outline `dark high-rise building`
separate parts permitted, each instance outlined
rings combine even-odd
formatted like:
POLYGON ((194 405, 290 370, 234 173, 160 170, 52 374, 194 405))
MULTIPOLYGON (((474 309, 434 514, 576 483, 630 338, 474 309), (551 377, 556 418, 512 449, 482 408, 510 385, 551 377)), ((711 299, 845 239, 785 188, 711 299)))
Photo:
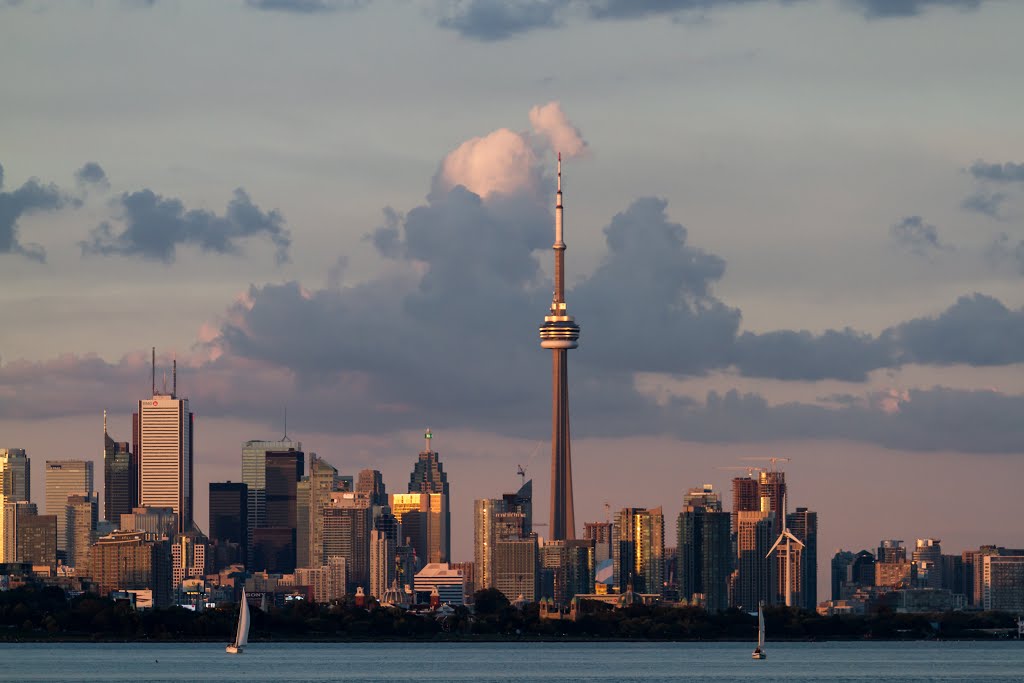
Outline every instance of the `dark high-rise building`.
MULTIPOLYGON (((238 559, 244 563, 248 555, 248 488, 243 482, 210 482, 209 487, 209 539, 222 548, 228 544, 237 544, 239 553, 238 559)), ((230 556, 225 555, 224 560, 230 560, 230 556)))
POLYGON ((799 554, 800 562, 797 584, 798 595, 794 599, 794 606, 813 612, 817 605, 817 577, 818 573, 817 556, 817 513, 804 507, 798 507, 796 511, 787 515, 787 525, 789 529, 804 545, 799 554))
POLYGON ((296 503, 297 497, 297 484, 304 474, 304 452, 295 450, 267 451, 265 455, 266 481, 266 514, 264 527, 296 527, 297 521, 296 503))
POLYGON ((137 474, 135 458, 128 442, 116 442, 110 436, 107 430, 107 416, 104 410, 104 505, 103 512, 104 518, 117 525, 122 514, 130 514, 133 508, 137 506, 137 474))
MULTIPOLYGON (((357 481, 355 491, 361 493, 366 493, 369 497, 371 505, 382 506, 388 504, 388 499, 381 472, 377 470, 369 469, 364 469, 359 472, 357 481)), ((440 470, 440 465, 438 462, 438 467, 440 470)))
POLYGON ((266 453, 273 452, 303 451, 301 442, 293 442, 286 436, 279 441, 250 440, 242 444, 242 482, 248 486, 248 535, 250 542, 248 566, 252 567, 252 542, 255 528, 271 526, 266 521, 266 486, 266 453))
POLYGON ((263 527, 256 529, 250 542, 251 550, 253 571, 265 571, 271 573, 292 573, 295 569, 295 527, 263 527))
MULTIPOLYGON (((281 451, 265 451, 265 515, 263 528, 279 530, 272 535, 265 534, 261 536, 254 531, 254 538, 262 538, 265 546, 273 537, 275 565, 295 567, 297 558, 297 503, 298 483, 304 473, 304 452, 293 449, 281 451), (284 537, 282 529, 291 529, 290 549, 284 550, 279 545, 284 537), (287 559, 281 559, 281 553, 287 554, 287 559)), ((256 570, 260 569, 259 562, 253 557, 256 570)), ((271 556, 264 551, 261 556, 269 560, 271 556)))
POLYGON ((830 564, 831 572, 831 600, 836 601, 841 600, 842 590, 846 581, 847 569, 852 563, 855 556, 851 551, 838 550, 833 557, 830 564))
POLYGON ((550 523, 549 532, 551 540, 575 540, 575 531, 571 455, 567 354, 567 350, 577 348, 580 329, 568 312, 565 300, 564 275, 564 254, 566 247, 563 237, 563 211, 561 181, 561 159, 559 153, 555 214, 554 269, 554 292, 550 310, 539 329, 542 348, 552 349, 552 461, 550 523))
POLYGON ((57 517, 53 515, 18 514, 16 534, 17 561, 37 565, 48 565, 52 568, 56 566, 57 556, 57 517))
POLYGON ((720 611, 728 608, 728 580, 732 567, 731 514, 723 511, 720 499, 707 486, 702 489, 692 489, 684 499, 683 509, 677 519, 677 568, 681 599, 692 602, 702 602, 709 611, 720 611))
MULTIPOLYGON (((422 511, 430 514, 429 519, 425 520, 419 533, 424 534, 427 556, 423 559, 428 562, 443 563, 449 562, 451 557, 450 544, 450 531, 451 527, 448 480, 439 459, 439 454, 431 448, 432 432, 428 429, 425 434, 425 449, 418 454, 418 459, 410 478, 408 489, 409 494, 420 494, 424 496, 422 511)), ((392 500, 392 509, 398 516, 398 512, 392 500)))
MULTIPOLYGON (((561 605, 568 605, 575 595, 592 592, 594 585, 595 566, 594 557, 594 542, 590 540, 547 541, 541 549, 541 594, 561 605)), ((503 544, 500 540, 498 544, 499 550, 503 544)), ((499 574, 501 569, 499 561, 499 574)))

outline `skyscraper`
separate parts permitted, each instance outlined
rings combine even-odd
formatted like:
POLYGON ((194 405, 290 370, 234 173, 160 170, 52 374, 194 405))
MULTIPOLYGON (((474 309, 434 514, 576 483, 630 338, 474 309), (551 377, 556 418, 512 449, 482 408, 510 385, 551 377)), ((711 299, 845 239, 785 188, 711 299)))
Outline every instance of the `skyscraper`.
MULTIPOLYGON (((437 563, 447 563, 450 559, 450 531, 449 484, 437 452, 431 448, 433 433, 428 429, 425 433, 425 449, 418 454, 418 459, 411 474, 408 490, 410 494, 418 493, 425 496, 421 502, 420 511, 429 515, 424 526, 426 556, 421 556, 424 562, 437 563)), ((393 510, 398 517, 398 512, 392 504, 393 510)))
POLYGON ((104 410, 104 450, 103 455, 104 477, 104 503, 103 514, 105 519, 116 524, 119 520, 121 514, 130 514, 133 508, 137 506, 137 472, 135 458, 128 442, 116 442, 110 436, 107 429, 107 414, 104 410))
POLYGON ((359 472, 357 482, 355 488, 356 492, 365 493, 370 496, 371 504, 377 506, 383 506, 388 504, 388 499, 384 482, 380 471, 371 469, 364 469, 359 472))
POLYGON ((756 609, 759 603, 773 604, 776 594, 777 582, 776 578, 778 562, 775 557, 768 558, 767 555, 775 539, 773 532, 775 527, 774 512, 769 511, 767 501, 763 501, 761 511, 740 511, 737 515, 737 530, 736 545, 737 555, 735 587, 732 599, 733 606, 749 611, 756 609))
POLYGON ((554 292, 550 310, 539 329, 542 348, 552 349, 552 462, 550 524, 549 532, 552 540, 575 540, 575 534, 568 390, 567 350, 577 348, 580 329, 568 312, 565 300, 564 277, 564 254, 566 247, 563 238, 563 213, 561 179, 561 156, 559 152, 558 162, 555 216, 554 269, 554 292))
POLYGON ((190 530, 193 523, 193 481, 194 477, 193 458, 193 415, 189 409, 189 401, 176 397, 176 361, 174 365, 172 389, 168 394, 166 387, 158 394, 155 384, 155 349, 153 355, 153 398, 139 401, 133 430, 138 441, 136 449, 138 468, 138 494, 140 506, 171 507, 178 516, 178 531, 190 530))
MULTIPOLYGON (((245 483, 235 482, 210 482, 209 487, 209 531, 210 539, 219 545, 237 544, 239 559, 244 563, 248 549, 248 491, 245 483)), ((216 558, 216 564, 220 564, 220 554, 216 558)), ((225 561, 230 560, 230 557, 225 556, 225 561)))
POLYGON ((932 538, 916 539, 916 546, 912 555, 913 561, 916 565, 916 569, 918 586, 937 589, 942 587, 943 582, 941 540, 932 538))
POLYGON ((818 523, 817 512, 811 511, 804 507, 797 507, 796 511, 787 515, 787 525, 790 531, 805 545, 800 554, 800 561, 799 584, 795 588, 798 592, 795 605, 808 611, 815 611, 817 604, 817 577, 818 573, 817 544, 818 523))
POLYGON ((15 512, 17 503, 30 501, 30 461, 24 449, 0 448, 0 529, 5 531, 0 532, 0 562, 13 562, 15 555, 15 537, 16 519, 15 512))
POLYGON ((723 511, 720 498, 707 486, 701 489, 692 489, 684 498, 683 508, 677 519, 677 568, 681 599, 688 601, 700 598, 708 611, 719 611, 728 608, 728 579, 732 564, 731 552, 732 548, 730 535, 731 514, 723 511))
POLYGON ((93 462, 80 460, 47 460, 45 464, 45 485, 46 499, 45 514, 57 516, 57 544, 58 554, 63 560, 69 544, 67 534, 67 521, 66 508, 69 496, 76 495, 92 498, 94 494, 93 462))
POLYGON ((30 459, 23 448, 0 448, 0 494, 13 501, 31 501, 31 478, 30 459))
POLYGON ((760 500, 758 494, 758 480, 749 475, 748 477, 736 477, 732 479, 732 498, 731 521, 732 534, 736 534, 738 530, 738 513, 746 511, 758 511, 760 507, 760 500))
POLYGON ((348 588, 350 593, 354 594, 357 587, 370 588, 370 533, 372 529, 372 513, 369 496, 353 492, 332 492, 329 503, 321 512, 324 518, 323 527, 323 542, 325 563, 333 557, 343 557, 346 563, 348 588))
POLYGON ((323 555, 323 519, 322 510, 329 504, 331 493, 339 490, 338 470, 313 452, 310 456, 309 476, 299 483, 298 491, 297 548, 297 565, 304 567, 320 567, 327 564, 323 555))
MULTIPOLYGON (((66 543, 65 550, 65 560, 68 565, 75 567, 81 571, 86 568, 89 555, 89 548, 95 539, 98 499, 93 495, 89 496, 73 494, 67 498, 64 510, 66 543)), ((57 518, 59 527, 60 517, 57 518)), ((60 537, 58 529, 58 542, 60 537)))
POLYGON ((495 587, 495 561, 497 544, 502 541, 517 540, 528 538, 532 532, 532 480, 524 483, 516 493, 505 494, 499 499, 479 499, 474 502, 474 583, 477 590, 485 588, 495 587))
POLYGON ((625 592, 630 584, 636 593, 662 593, 664 579, 664 519, 661 507, 648 509, 644 508, 624 508, 618 513, 613 530, 613 572, 614 582, 621 592, 625 592))
POLYGON ((284 437, 281 441, 249 440, 242 445, 242 482, 246 484, 248 493, 248 535, 250 543, 249 556, 247 566, 251 566, 253 543, 256 528, 266 527, 266 454, 273 451, 284 452, 291 450, 302 452, 302 444, 284 437))

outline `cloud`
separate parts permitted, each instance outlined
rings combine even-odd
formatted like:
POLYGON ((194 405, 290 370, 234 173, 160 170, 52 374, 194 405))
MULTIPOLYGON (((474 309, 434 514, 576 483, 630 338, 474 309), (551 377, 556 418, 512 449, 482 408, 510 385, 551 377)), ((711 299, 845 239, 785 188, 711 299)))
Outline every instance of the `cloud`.
POLYGON ((999 192, 994 192, 990 193, 978 191, 964 199, 960 206, 965 210, 976 212, 997 219, 1001 219, 1000 210, 1001 206, 1008 197, 1007 193, 999 192))
POLYGON ((273 11, 298 14, 314 14, 331 12, 340 10, 359 9, 367 5, 369 0, 246 0, 246 6, 253 9, 267 11, 273 11))
POLYGON ((897 243, 914 254, 925 255, 931 251, 948 249, 949 247, 941 242, 939 238, 937 228, 933 225, 924 222, 921 216, 915 216, 904 217, 901 221, 890 228, 890 234, 897 243))
POLYGON ((4 170, 0 164, 0 254, 16 254, 41 263, 46 259, 45 249, 39 244, 20 242, 18 221, 24 215, 42 211, 54 211, 69 205, 76 206, 79 202, 65 194, 53 183, 44 185, 37 178, 31 178, 14 191, 3 191, 4 170))
POLYGON ((116 233, 110 223, 104 223, 91 231, 88 239, 80 243, 83 254, 134 256, 171 263, 175 261, 178 245, 195 245, 204 251, 232 254, 240 253, 239 241, 251 237, 268 237, 277 249, 276 258, 278 263, 287 261, 291 241, 289 232, 284 226, 284 219, 276 209, 264 213, 251 200, 247 193, 239 188, 235 192, 223 216, 201 209, 187 210, 180 199, 163 197, 148 189, 122 194, 118 201, 124 227, 120 233, 116 233))
POLYGON ((811 381, 828 378, 854 382, 864 382, 872 370, 894 366, 895 350, 888 335, 877 338, 847 328, 842 330, 828 330, 818 336, 806 331, 777 331, 760 334, 744 333, 736 341, 733 359, 737 369, 743 376, 805 381, 811 381))
POLYGON ((563 24, 559 13, 570 4, 568 0, 475 0, 457 1, 442 8, 438 20, 439 26, 454 30, 465 37, 483 41, 495 41, 507 39, 536 29, 555 28, 563 24))
POLYGON ((102 167, 97 162, 88 162, 75 172, 76 179, 80 185, 93 185, 105 189, 109 188, 110 184, 106 174, 102 167))
POLYGON ((987 163, 981 160, 977 160, 969 169, 972 176, 978 180, 1000 182, 1024 182, 1024 163, 1018 164, 1019 163, 1008 162, 1003 164, 995 163, 987 163))
POLYGON ((485 199, 496 193, 508 195, 523 191, 534 193, 539 189, 540 174, 537 168, 538 158, 525 136, 503 127, 483 137, 477 137, 466 141, 446 156, 435 179, 434 193, 443 194, 460 185, 485 199))
MULTIPOLYGON (((661 16, 679 17, 688 13, 708 11, 738 6, 773 3, 786 6, 803 4, 789 0, 506 0, 452 0, 442 4, 438 19, 438 26, 455 31, 464 37, 482 41, 496 41, 508 39, 539 29, 552 29, 564 26, 570 19, 581 17, 599 21, 619 21, 661 16)), ((980 7, 983 0, 843 0, 844 5, 870 19, 884 19, 914 17, 933 7, 942 7, 972 10, 980 7)))
POLYGON ((567 158, 583 155, 587 149, 587 144, 576 126, 571 123, 557 101, 531 108, 529 117, 534 133, 516 132, 507 128, 500 128, 484 136, 471 138, 460 145, 443 159, 432 183, 432 196, 440 197, 459 185, 485 199, 497 194, 508 196, 522 194, 537 198, 551 194, 542 190, 546 178, 543 165, 545 153, 560 150, 567 158))
MULTIPOLYGON (((575 310, 582 327, 581 345, 588 363, 619 371, 641 371, 698 374, 730 364, 730 349, 740 322, 740 312, 723 304, 712 294, 712 287, 725 273, 725 261, 719 257, 687 244, 687 229, 667 219, 667 201, 644 197, 633 202, 626 210, 614 216, 604 231, 609 252, 597 269, 567 293, 570 311, 575 310)), ((572 225, 565 227, 571 255, 572 225)))
POLYGON ((856 6, 861 9, 866 17, 871 19, 911 17, 918 16, 931 7, 943 7, 964 10, 975 10, 981 6, 983 0, 849 0, 849 4, 856 6))
POLYGON ((1024 421, 1018 419, 1024 407, 1024 397, 985 390, 973 391, 935 387, 928 389, 891 390, 841 403, 839 407, 802 403, 770 404, 760 394, 729 391, 724 393, 710 392, 704 402, 688 404, 676 415, 674 433, 680 439, 709 442, 753 442, 769 440, 836 439, 878 444, 888 448, 916 451, 952 451, 966 453, 1019 453, 1024 451, 1024 421))
POLYGON ((934 365, 965 364, 975 366, 998 366, 1024 362, 1024 309, 1011 310, 995 298, 980 294, 960 297, 955 304, 937 316, 914 319, 897 326, 890 331, 899 350, 901 362, 934 365))
POLYGON ((535 133, 547 138, 551 149, 569 158, 579 156, 587 151, 587 144, 583 139, 580 132, 568 119, 557 101, 552 101, 545 105, 533 107, 529 113, 529 118, 535 133))

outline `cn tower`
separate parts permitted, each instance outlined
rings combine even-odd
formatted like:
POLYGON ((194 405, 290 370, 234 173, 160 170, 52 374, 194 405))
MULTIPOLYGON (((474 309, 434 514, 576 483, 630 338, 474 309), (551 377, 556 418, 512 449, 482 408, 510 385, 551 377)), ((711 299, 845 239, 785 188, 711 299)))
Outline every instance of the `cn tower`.
POLYGON ((570 444, 567 356, 568 349, 577 348, 580 329, 568 312, 564 296, 564 255, 566 246, 563 240, 563 211, 561 181, 561 156, 559 152, 558 158, 557 187, 555 212, 554 273, 554 292, 550 310, 539 329, 542 348, 551 349, 553 362, 552 383, 553 392, 552 427, 552 459, 550 524, 549 531, 551 540, 575 540, 575 528, 570 444))

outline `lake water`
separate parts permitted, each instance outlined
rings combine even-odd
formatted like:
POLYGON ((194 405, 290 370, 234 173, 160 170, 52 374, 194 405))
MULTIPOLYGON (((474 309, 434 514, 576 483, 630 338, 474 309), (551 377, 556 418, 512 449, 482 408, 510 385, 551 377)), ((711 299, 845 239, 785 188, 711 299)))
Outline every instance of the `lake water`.
POLYGON ((222 643, 0 644, 0 681, 205 681, 249 683, 255 681, 319 682, 324 681, 606 681, 637 682, 664 681, 868 681, 877 682, 930 681, 1024 681, 1024 641, 1001 642, 823 643, 769 643, 767 660, 751 660, 749 643, 466 643, 252 644, 241 657, 225 654, 222 643))

